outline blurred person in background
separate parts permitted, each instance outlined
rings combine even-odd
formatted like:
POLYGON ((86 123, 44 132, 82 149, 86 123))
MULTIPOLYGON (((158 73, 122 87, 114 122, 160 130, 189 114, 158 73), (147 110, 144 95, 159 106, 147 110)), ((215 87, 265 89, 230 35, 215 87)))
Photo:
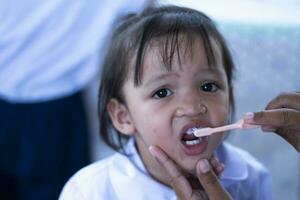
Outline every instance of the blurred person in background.
POLYGON ((93 77, 97 75, 102 56, 105 52, 105 46, 107 38, 116 19, 129 12, 136 12, 142 10, 148 2, 147 0, 136 0, 132 1, 126 0, 108 1, 84 0, 86 1, 55 0, 42 1, 32 0, 20 1, 14 0, 0 0, 0 138, 0 199, 16 199, 29 200, 36 199, 43 200, 57 199, 59 192, 66 181, 75 171, 89 163, 88 137, 85 113, 82 101, 81 92, 93 77))

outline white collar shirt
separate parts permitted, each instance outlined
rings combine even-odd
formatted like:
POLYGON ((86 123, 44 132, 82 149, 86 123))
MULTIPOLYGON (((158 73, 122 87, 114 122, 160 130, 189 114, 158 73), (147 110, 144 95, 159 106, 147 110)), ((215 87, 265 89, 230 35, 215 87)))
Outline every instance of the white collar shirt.
MULTIPOLYGON (((60 200, 94 200, 99 199, 122 200, 148 200, 152 199, 159 200, 173 200, 177 199, 174 190, 158 182, 149 176, 141 159, 135 148, 134 142, 130 141, 127 147, 132 156, 128 157, 117 153, 110 157, 86 167, 81 170, 71 178, 65 186, 60 196, 60 200)), ((215 155, 224 163, 226 167, 220 179, 222 184, 232 196, 233 199, 248 200, 267 200, 271 199, 270 178, 266 169, 249 154, 244 151, 225 143, 224 143, 216 150, 215 155)))

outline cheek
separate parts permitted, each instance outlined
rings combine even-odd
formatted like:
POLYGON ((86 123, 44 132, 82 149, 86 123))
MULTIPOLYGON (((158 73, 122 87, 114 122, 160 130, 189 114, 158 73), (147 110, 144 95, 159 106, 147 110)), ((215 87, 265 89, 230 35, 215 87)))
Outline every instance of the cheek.
POLYGON ((209 112, 211 120, 213 126, 221 126, 227 124, 229 117, 230 112, 229 102, 228 98, 224 97, 220 99, 220 101, 213 103, 211 103, 209 112))
POLYGON ((224 135, 223 133, 216 133, 218 134, 214 134, 210 136, 209 141, 209 145, 208 149, 210 156, 214 150, 219 146, 223 139, 224 135))
POLYGON ((213 110, 210 115, 212 116, 210 116, 211 118, 211 122, 214 127, 222 126, 227 124, 229 117, 229 109, 226 107, 219 106, 214 108, 214 112, 213 110))
POLYGON ((167 121, 160 116, 154 116, 145 120, 144 121, 144 125, 140 126, 139 133, 147 145, 156 145, 158 146, 170 156, 172 157, 172 155, 174 151, 175 145, 174 147, 175 141, 172 139, 174 139, 174 135, 172 133, 172 129, 167 121))
POLYGON ((205 159, 206 158, 210 158, 213 154, 213 153, 221 143, 223 139, 223 134, 221 133, 216 133, 218 134, 214 134, 209 137, 209 141, 207 149, 204 154, 205 159))
POLYGON ((144 116, 140 115, 136 115, 135 118, 135 123, 138 133, 142 136, 146 143, 159 145, 165 141, 166 141, 169 136, 170 128, 163 115, 157 115, 153 114, 153 115, 144 116))
POLYGON ((148 132, 147 136, 151 137, 152 140, 155 144, 160 145, 161 145, 162 148, 166 142, 169 141, 171 136, 170 129, 166 124, 160 123, 159 121, 155 121, 157 122, 150 125, 151 127, 150 132, 148 132))

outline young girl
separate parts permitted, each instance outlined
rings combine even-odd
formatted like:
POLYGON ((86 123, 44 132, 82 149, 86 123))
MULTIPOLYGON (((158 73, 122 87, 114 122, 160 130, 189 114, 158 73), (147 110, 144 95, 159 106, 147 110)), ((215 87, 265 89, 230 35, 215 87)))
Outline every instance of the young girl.
POLYGON ((222 143, 223 134, 215 134, 208 137, 197 138, 190 134, 190 128, 215 127, 229 123, 233 109, 232 78, 234 68, 230 54, 223 38, 217 30, 213 22, 204 14, 195 10, 179 7, 169 6, 149 9, 138 15, 130 15, 126 17, 115 31, 102 74, 99 98, 99 110, 101 133, 105 142, 118 152, 110 157, 84 168, 71 178, 64 188, 60 199, 133 199, 137 200, 156 199, 176 199, 176 195, 170 184, 170 178, 164 168, 149 152, 149 146, 154 145, 159 147, 178 165, 180 169, 187 177, 196 176, 195 165, 201 158, 211 158, 213 155, 226 165, 220 181, 234 199, 270 199, 270 185, 268 173, 263 166, 247 153, 228 144, 222 143))

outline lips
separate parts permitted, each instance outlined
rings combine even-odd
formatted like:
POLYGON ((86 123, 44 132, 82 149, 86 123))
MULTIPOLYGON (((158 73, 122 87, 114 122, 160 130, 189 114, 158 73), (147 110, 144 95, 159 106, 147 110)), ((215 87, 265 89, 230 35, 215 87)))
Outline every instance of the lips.
POLYGON ((180 141, 181 139, 182 148, 185 153, 190 156, 202 154, 206 149, 208 144, 208 137, 201 137, 199 138, 193 135, 193 131, 195 128, 206 127, 208 126, 205 126, 201 125, 198 123, 192 123, 183 127, 181 134, 180 141))

